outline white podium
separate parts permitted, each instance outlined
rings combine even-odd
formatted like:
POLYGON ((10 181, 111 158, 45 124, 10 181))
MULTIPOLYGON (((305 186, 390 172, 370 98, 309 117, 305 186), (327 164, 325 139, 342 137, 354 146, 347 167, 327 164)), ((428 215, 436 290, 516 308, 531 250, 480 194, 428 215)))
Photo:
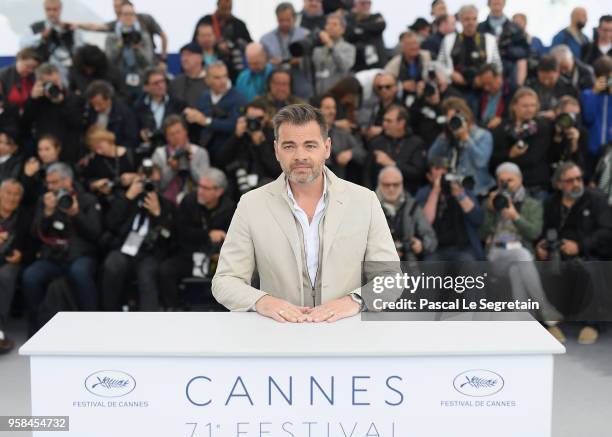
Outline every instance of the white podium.
POLYGON ((491 437, 550 437, 553 379, 553 354, 564 353, 565 349, 535 321, 446 321, 442 322, 362 321, 358 316, 332 324, 281 324, 253 313, 59 313, 19 350, 31 360, 32 415, 43 416, 69 416, 70 432, 35 432, 33 436, 64 435, 79 436, 242 437, 491 437))

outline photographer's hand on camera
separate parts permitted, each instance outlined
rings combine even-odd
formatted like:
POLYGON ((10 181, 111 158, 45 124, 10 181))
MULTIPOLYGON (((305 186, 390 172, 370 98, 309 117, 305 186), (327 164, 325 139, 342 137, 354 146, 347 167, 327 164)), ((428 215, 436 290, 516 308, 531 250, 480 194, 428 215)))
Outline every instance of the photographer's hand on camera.
POLYGON ((103 194, 108 195, 112 192, 112 187, 110 179, 106 178, 102 178, 91 182, 90 187, 91 191, 103 194))
POLYGON ((580 131, 576 127, 572 127, 564 130, 564 135, 568 140, 570 144, 570 151, 572 154, 576 153, 578 149, 578 145, 580 137, 580 131))
POLYGON ((239 117, 236 123, 235 134, 235 136, 239 138, 243 136, 246 132, 247 128, 247 121, 245 116, 240 116, 242 117, 239 117))
POLYGON ((468 85, 463 75, 457 71, 453 71, 451 74, 451 80, 454 84, 462 86, 466 86, 468 85))
POLYGON ((506 220, 517 221, 520 216, 520 215, 516 209, 511 199, 509 197, 508 200, 508 207, 501 210, 500 215, 506 220))
POLYGON ((339 153, 336 157, 336 163, 342 167, 344 167, 351 161, 353 157, 353 153, 352 149, 348 149, 339 153))
POLYGON ((488 121, 486 127, 490 130, 494 129, 502 123, 502 118, 498 116, 496 116, 494 117, 488 121))
POLYGON ((410 80, 406 80, 402 82, 402 87, 404 91, 411 93, 417 93, 418 95, 418 85, 422 83, 423 83, 423 85, 422 89, 424 89, 424 82, 422 81, 416 82, 418 81, 410 80))
POLYGON ((389 156, 387 153, 381 150, 374 150, 375 159, 377 164, 384 167, 392 165, 395 165, 396 162, 391 158, 389 156))
POLYGON ((138 176, 137 177, 133 179, 125 195, 128 200, 133 200, 137 198, 143 191, 144 189, 142 177, 138 176))
POLYGON ((423 250, 423 244, 421 240, 413 236, 411 239, 410 248, 413 253, 417 255, 421 254, 423 250))
POLYGON ((127 172, 120 175, 120 182, 123 187, 129 187, 136 180, 140 180, 140 176, 136 173, 131 172, 127 172))
POLYGON ((143 206, 151 215, 155 217, 159 217, 161 213, 161 207, 158 195, 155 191, 148 193, 145 197, 143 206))
POLYGON ((319 32, 319 38, 322 44, 331 49, 333 46, 334 42, 330 35, 325 31, 323 30, 319 32))
POLYGON ((211 230, 209 233, 209 237, 212 243, 216 244, 219 243, 224 240, 226 236, 226 232, 222 230, 218 230, 214 229, 216 230, 211 230))
POLYGON ((20 250, 14 249, 11 253, 10 255, 5 257, 5 261, 10 264, 18 264, 20 263, 22 258, 22 254, 20 250))
POLYGON ((53 215, 54 214, 57 207, 58 200, 54 192, 48 192, 44 194, 43 199, 44 211, 44 215, 48 217, 53 215))
POLYGON ((198 124, 205 127, 208 123, 208 118, 201 112, 196 109, 192 108, 185 108, 183 113, 188 123, 194 123, 198 124))
POLYGON ((547 249, 546 248, 546 240, 540 240, 537 244, 535 248, 536 250, 536 255, 539 260, 548 260, 549 258, 549 253, 547 249))
POLYGON ((528 148, 528 146, 526 143, 522 146, 521 146, 517 143, 512 146, 509 153, 509 158, 513 159, 517 158, 525 154, 528 148))
POLYGON ((563 239, 561 242, 561 246, 560 249, 563 254, 567 256, 575 256, 579 254, 580 250, 577 242, 572 240, 563 239))

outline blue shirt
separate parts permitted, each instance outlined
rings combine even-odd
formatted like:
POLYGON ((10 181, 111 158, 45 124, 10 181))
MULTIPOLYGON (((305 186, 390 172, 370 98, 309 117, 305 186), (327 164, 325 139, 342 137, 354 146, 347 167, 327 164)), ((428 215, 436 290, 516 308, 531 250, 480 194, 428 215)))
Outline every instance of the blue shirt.
POLYGON ((255 73, 248 68, 242 71, 239 75, 236 82, 236 88, 242 95, 246 97, 247 101, 251 102, 255 97, 266 94, 266 84, 268 77, 273 70, 273 66, 271 64, 267 64, 262 72, 255 73))

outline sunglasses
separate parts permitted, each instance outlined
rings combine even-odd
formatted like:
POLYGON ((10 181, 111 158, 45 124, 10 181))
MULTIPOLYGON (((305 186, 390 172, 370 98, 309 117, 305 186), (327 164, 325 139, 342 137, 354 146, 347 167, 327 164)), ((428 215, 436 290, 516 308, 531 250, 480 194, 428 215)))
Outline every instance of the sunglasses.
POLYGON ((402 186, 402 183, 398 183, 400 182, 396 183, 381 183, 381 186, 384 188, 398 188, 402 186))
POLYGON ((569 178, 561 180, 562 183, 569 184, 576 182, 581 182, 583 181, 583 177, 581 176, 576 176, 578 177, 570 178, 569 178))

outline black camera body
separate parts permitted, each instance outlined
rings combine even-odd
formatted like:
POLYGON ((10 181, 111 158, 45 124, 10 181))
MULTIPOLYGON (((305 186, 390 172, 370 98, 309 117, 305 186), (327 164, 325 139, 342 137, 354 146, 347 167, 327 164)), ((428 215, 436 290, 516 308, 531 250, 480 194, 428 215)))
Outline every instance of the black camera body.
POLYGON ((51 81, 47 81, 43 83, 43 89, 45 96, 46 96, 50 99, 54 100, 58 98, 62 95, 63 91, 62 90, 58 85, 51 81))
POLYGON ((557 126, 563 130, 575 127, 577 126, 577 118, 575 113, 567 112, 559 114, 556 118, 555 121, 556 126, 557 126))
POLYGON ((464 175, 456 171, 452 171, 447 173, 443 176, 441 181, 442 191, 447 194, 451 192, 450 187, 451 183, 456 183, 462 187, 467 190, 473 190, 475 185, 475 181, 473 177, 468 175, 464 175))
POLYGON ((133 30, 125 32, 121 33, 123 45, 126 46, 132 46, 138 44, 142 41, 142 37, 141 33, 133 30))
POLYGON ((538 130, 537 123, 533 120, 526 122, 522 123, 518 128, 514 125, 509 128, 509 134, 514 141, 517 148, 524 149, 528 147, 527 140, 533 135, 537 134, 538 130))
POLYGON ((500 212, 504 209, 509 207, 510 203, 511 194, 509 191, 508 183, 504 181, 501 185, 500 189, 494 197, 493 196, 492 203, 494 208, 496 212, 500 212))
POLYGON ((427 70, 427 80, 426 78, 423 94, 425 98, 429 98, 435 95, 439 88, 436 75, 435 68, 430 66, 427 70))
POLYGON ((289 45, 289 51, 292 57, 299 58, 311 55, 315 47, 323 45, 319 37, 319 32, 313 30, 308 36, 303 39, 294 42, 289 45))
POLYGON ((467 120, 465 116, 461 113, 457 113, 454 115, 449 119, 447 123, 448 127, 452 132, 456 132, 458 130, 462 128, 467 125, 467 120))
POLYGON ((156 189, 156 183, 152 180, 153 170, 154 169, 152 160, 149 158, 142 160, 142 170, 145 177, 143 184, 143 188, 146 193, 154 192, 156 189))
POLYGON ((57 199, 57 204, 58 208, 65 210, 72 208, 74 202, 72 193, 65 189, 60 189, 54 193, 57 199))
POLYGON ((190 170, 190 159, 189 152, 183 148, 179 148, 173 153, 172 158, 177 161, 178 165, 178 174, 189 174, 190 170))
POLYGON ((246 120, 246 128, 247 132, 251 133, 254 132, 261 131, 263 127, 263 121, 262 117, 252 118, 247 117, 246 120))

